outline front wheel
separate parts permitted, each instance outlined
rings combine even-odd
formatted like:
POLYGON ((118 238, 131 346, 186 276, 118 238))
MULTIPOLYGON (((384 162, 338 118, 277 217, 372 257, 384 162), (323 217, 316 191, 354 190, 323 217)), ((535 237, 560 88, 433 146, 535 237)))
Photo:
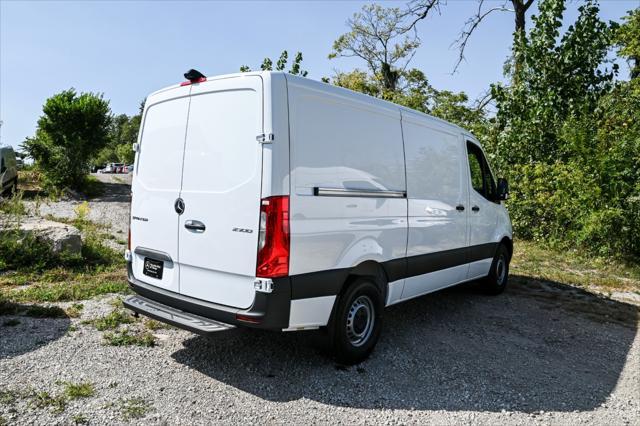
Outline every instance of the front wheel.
POLYGON ((484 280, 484 289, 487 294, 496 295, 502 293, 506 287, 508 280, 510 254, 507 248, 504 244, 500 244, 494 257, 489 274, 484 280))
POLYGON ((365 279, 357 279, 339 299, 331 326, 333 347, 337 360, 347 365, 352 365, 360 362, 367 358, 373 350, 379 338, 382 326, 382 316, 384 305, 380 291, 374 283, 365 279))

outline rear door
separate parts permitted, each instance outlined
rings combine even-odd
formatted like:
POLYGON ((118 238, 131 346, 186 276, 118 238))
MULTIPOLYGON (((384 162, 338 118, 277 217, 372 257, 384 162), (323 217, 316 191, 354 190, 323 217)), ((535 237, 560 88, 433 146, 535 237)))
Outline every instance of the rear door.
POLYGON ((258 240, 262 167, 262 146, 255 138, 263 132, 262 79, 258 76, 245 76, 206 82, 193 86, 192 90, 184 157, 181 196, 185 206, 184 212, 179 218, 180 293, 189 296, 233 307, 246 308, 252 304, 255 295, 254 284, 258 240))
POLYGON ((133 274, 138 280, 176 292, 179 292, 178 241, 178 225, 179 217, 175 209, 175 203, 179 196, 181 181, 183 155, 188 112, 190 87, 181 87, 168 90, 149 97, 142 127, 139 152, 132 185, 131 224, 131 241, 133 274), (145 261, 147 265, 145 274, 145 261))

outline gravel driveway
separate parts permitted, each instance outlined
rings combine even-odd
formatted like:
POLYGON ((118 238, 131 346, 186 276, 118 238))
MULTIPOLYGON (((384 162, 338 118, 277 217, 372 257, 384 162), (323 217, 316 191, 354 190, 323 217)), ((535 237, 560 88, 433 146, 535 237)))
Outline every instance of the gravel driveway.
MULTIPOLYGON (((482 295, 470 284, 430 295, 387 309, 382 337, 371 358, 358 366, 348 368, 334 364, 323 350, 318 332, 280 333, 240 329, 221 332, 206 338, 173 328, 153 330, 158 345, 151 347, 104 345, 104 335, 90 321, 112 311, 114 295, 86 301, 80 318, 46 319, 20 317, 17 325, 9 323, 13 317, 4 316, 0 325, 0 418, 12 424, 71 424, 86 421, 92 424, 144 423, 161 424, 259 423, 418 424, 640 424, 640 339, 638 335, 639 307, 603 298, 564 285, 514 276, 507 292, 495 298, 482 295), (31 395, 46 390, 52 397, 61 393, 64 382, 92 382, 96 395, 69 401, 62 413, 38 404, 31 395)), ((112 176, 100 176, 109 185, 104 197, 90 202, 90 219, 109 224, 115 235, 127 235, 129 187, 112 176)), ((39 207, 41 214, 72 217, 76 202, 61 202, 39 207)))
POLYGON ((85 322, 112 309, 106 298, 86 302, 81 319, 33 319, 21 317, 22 323, 14 327, 0 326, 0 390, 19 392, 27 387, 56 393, 61 381, 89 381, 95 384, 96 396, 71 402, 64 412, 56 414, 49 409, 33 407, 26 399, 0 405, 0 415, 10 422, 42 424, 71 423, 81 415, 95 425, 131 422, 162 424, 316 423, 525 424, 637 424, 640 420, 640 339, 637 332, 638 307, 600 298, 571 288, 514 277, 510 290, 498 297, 485 297, 468 285, 427 296, 387 310, 383 335, 373 356, 359 366, 347 368, 335 365, 324 353, 316 333, 271 333, 238 328, 205 338, 175 328, 155 331, 159 344, 153 348, 104 346, 101 332, 85 322), (136 401, 144 406, 143 419, 127 418, 126 401, 136 401))

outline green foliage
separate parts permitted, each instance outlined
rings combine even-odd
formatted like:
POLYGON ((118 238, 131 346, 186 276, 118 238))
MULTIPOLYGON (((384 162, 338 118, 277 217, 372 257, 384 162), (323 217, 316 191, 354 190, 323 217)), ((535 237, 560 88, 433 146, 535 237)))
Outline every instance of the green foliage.
MULTIPOLYGON (((301 52, 297 52, 291 65, 291 68, 287 72, 293 75, 299 75, 305 78, 308 74, 308 71, 302 70, 301 65, 303 57, 301 52)), ((288 61, 288 52, 284 50, 276 63, 275 71, 285 71, 288 61)), ((274 71, 273 62, 270 58, 266 57, 259 68, 263 71, 274 71)), ((240 66, 240 72, 250 72, 251 68, 246 65, 240 66)))
POLYGON ((91 160, 91 164, 97 166, 102 166, 106 163, 115 162, 130 164, 134 162, 135 153, 132 149, 132 145, 137 142, 144 106, 144 101, 140 106, 140 112, 132 117, 125 114, 121 114, 114 117, 109 128, 108 141, 105 147, 98 152, 91 160))
POLYGON ((124 420, 128 420, 137 419, 144 417, 152 408, 149 402, 144 399, 139 397, 136 397, 125 400, 120 400, 120 410, 124 420))
POLYGON ((623 24, 616 29, 615 38, 616 45, 619 47, 618 54, 628 59, 630 67, 630 75, 632 79, 640 77, 640 7, 630 11, 623 18, 623 24))
POLYGON ((123 310, 117 309, 107 315, 99 318, 93 321, 95 328, 100 331, 116 329, 122 324, 129 324, 133 322, 132 315, 123 310))
POLYGON ((81 382, 77 383, 65 382, 61 382, 64 387, 64 393, 67 398, 71 399, 86 398, 91 397, 95 395, 95 389, 93 383, 89 382, 81 382))
POLYGON ((539 3, 539 15, 532 17, 534 25, 529 34, 522 34, 514 42, 514 56, 520 59, 519 68, 510 70, 512 81, 511 86, 495 85, 492 89, 498 110, 495 130, 489 133, 487 148, 496 168, 510 179, 512 196, 508 203, 516 235, 523 238, 549 242, 563 248, 576 248, 603 257, 640 256, 640 247, 637 237, 640 233, 640 125, 637 119, 640 114, 640 92, 638 80, 613 82, 618 66, 609 62, 608 51, 615 43, 626 52, 632 51, 635 40, 630 40, 632 17, 627 18, 627 28, 622 32, 616 24, 606 24, 599 19, 597 2, 588 1, 580 7, 577 21, 561 35, 564 0, 544 0, 539 3))
POLYGON ((46 101, 43 107, 43 114, 38 121, 36 133, 34 137, 26 139, 22 146, 25 151, 33 158, 44 175, 46 185, 61 188, 67 187, 77 189, 81 188, 88 170, 90 159, 108 143, 108 131, 111 120, 109 104, 101 95, 90 93, 82 93, 78 95, 74 89, 69 89, 53 96, 46 101))
POLYGON ((104 337, 105 343, 111 346, 133 346, 152 347, 156 344, 154 335, 149 332, 131 332, 125 329, 120 331, 104 333, 104 337))

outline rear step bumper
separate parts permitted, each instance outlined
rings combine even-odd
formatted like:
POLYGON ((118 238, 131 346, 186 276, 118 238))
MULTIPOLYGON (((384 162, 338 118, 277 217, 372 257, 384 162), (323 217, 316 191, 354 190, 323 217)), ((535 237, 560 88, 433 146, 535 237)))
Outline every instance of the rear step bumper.
POLYGON ((231 325, 188 313, 153 301, 138 295, 134 295, 129 297, 123 301, 125 307, 136 312, 163 322, 200 334, 205 335, 219 331, 227 330, 235 327, 231 325))
POLYGON ((273 291, 269 293, 256 292, 253 304, 249 309, 238 309, 197 299, 166 290, 137 280, 133 275, 131 262, 127 262, 128 280, 132 289, 139 297, 133 296, 125 300, 125 306, 134 311, 191 331, 202 334, 206 334, 216 330, 202 329, 196 325, 201 320, 203 324, 214 323, 220 326, 229 328, 235 325, 256 328, 279 330, 288 328, 291 302, 291 286, 289 277, 275 279, 273 285, 273 291))

